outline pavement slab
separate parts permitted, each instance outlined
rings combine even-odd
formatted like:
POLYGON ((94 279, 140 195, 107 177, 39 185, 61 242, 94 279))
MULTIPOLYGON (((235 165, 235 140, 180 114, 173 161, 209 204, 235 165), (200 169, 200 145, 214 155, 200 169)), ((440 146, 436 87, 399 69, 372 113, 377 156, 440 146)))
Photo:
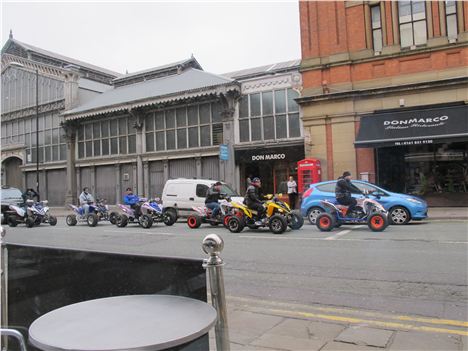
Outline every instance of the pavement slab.
POLYGON ((380 349, 379 348, 368 346, 359 345, 346 343, 338 342, 330 342, 320 349, 320 351, 377 351, 380 349))
POLYGON ((401 351, 405 350, 418 351, 434 350, 441 351, 462 350, 462 341, 459 336, 443 334, 433 334, 409 331, 410 332, 397 331, 392 343, 388 349, 392 351, 401 351))
POLYGON ((263 347, 276 347, 280 349, 300 351, 304 350, 311 351, 316 351, 320 350, 322 346, 326 343, 326 341, 314 339, 303 338, 299 338, 271 333, 266 333, 259 338, 252 342, 251 345, 263 347))
POLYGON ((249 344, 262 335, 283 321, 285 318, 245 311, 236 310, 229 315, 228 323, 229 327, 230 341, 240 344, 245 345, 249 344))
POLYGON ((363 326, 353 326, 346 329, 336 337, 334 341, 347 343, 354 344, 362 346, 372 346, 376 347, 385 348, 387 345, 393 333, 393 331, 367 327, 363 326))

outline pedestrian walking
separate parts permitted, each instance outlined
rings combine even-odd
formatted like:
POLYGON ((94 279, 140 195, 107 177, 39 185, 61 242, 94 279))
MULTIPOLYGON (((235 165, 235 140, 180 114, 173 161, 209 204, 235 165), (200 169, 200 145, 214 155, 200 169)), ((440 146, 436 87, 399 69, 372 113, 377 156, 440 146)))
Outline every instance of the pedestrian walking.
POLYGON ((295 209, 297 198, 297 184, 292 175, 291 177, 290 175, 289 180, 287 183, 288 191, 289 202, 291 209, 295 209))

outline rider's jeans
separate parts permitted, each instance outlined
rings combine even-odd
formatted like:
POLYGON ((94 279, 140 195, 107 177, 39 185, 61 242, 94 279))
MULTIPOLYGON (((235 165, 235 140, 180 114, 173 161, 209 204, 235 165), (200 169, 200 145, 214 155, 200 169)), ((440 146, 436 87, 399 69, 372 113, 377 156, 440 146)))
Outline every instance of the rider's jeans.
POLYGON ((84 210, 84 214, 86 217, 89 213, 89 207, 91 207, 87 204, 83 204, 82 206, 84 210))
POLYGON ((209 202, 211 203, 206 203, 205 206, 213 211, 212 213, 212 217, 214 217, 218 214, 220 210, 220 206, 218 202, 209 202))

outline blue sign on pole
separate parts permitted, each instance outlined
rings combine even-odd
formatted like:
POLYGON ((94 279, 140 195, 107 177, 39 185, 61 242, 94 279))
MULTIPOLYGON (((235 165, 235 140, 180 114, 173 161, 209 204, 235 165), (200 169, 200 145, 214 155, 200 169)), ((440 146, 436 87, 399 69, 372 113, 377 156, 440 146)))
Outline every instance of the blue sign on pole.
POLYGON ((228 161, 229 159, 229 152, 228 145, 224 144, 222 144, 220 145, 220 149, 219 156, 220 160, 228 161))

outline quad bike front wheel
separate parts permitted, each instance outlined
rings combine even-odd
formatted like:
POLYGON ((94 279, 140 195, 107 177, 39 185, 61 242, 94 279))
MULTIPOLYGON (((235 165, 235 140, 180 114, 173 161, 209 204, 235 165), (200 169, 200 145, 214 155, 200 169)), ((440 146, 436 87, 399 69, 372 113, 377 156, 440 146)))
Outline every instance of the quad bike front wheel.
POLYGON ((187 224, 191 229, 195 229, 200 227, 202 223, 200 216, 194 215, 189 215, 189 216, 187 219, 187 224))
POLYGON ((66 220, 66 224, 69 226, 75 226, 77 223, 76 215, 67 215, 66 220))
POLYGON ((28 216, 25 220, 25 223, 28 228, 32 228, 34 226, 35 222, 35 220, 33 218, 29 217, 28 216))
POLYGON ((117 220, 118 214, 117 212, 111 212, 109 216, 109 219, 110 223, 115 225, 117 220))
POLYGON ((317 216, 316 221, 316 225, 319 230, 328 232, 332 230, 336 225, 336 221, 334 217, 327 213, 322 213, 317 216))
POLYGON ((50 217, 49 215, 48 221, 49 225, 54 226, 57 224, 57 217, 51 215, 50 217))
POLYGON ((152 228, 151 227, 153 223, 153 220, 151 216, 144 214, 146 215, 142 215, 139 219, 139 222, 140 226, 146 229, 152 228))
POLYGON ((367 221, 368 226, 372 231, 377 232, 383 231, 388 225, 389 224, 386 215, 385 215, 378 213, 373 213, 368 219, 368 223, 367 221))
POLYGON ((271 231, 275 234, 281 234, 285 232, 288 226, 287 221, 285 217, 281 215, 273 215, 269 220, 269 227, 271 231))
POLYGON ((291 229, 296 230, 300 229, 303 225, 304 223, 304 219, 299 211, 291 211, 291 212, 288 216, 288 225, 291 229))

